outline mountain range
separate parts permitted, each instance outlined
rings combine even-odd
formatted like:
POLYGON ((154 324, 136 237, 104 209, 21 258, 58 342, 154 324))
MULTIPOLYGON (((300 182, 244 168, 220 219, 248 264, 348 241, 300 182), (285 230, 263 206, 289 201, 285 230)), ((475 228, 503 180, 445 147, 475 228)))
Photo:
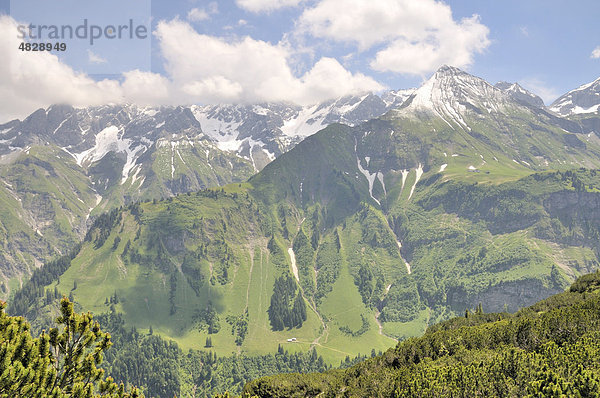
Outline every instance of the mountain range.
MULTIPOLYGON (((345 97, 306 107, 289 104, 233 105, 149 108, 130 106, 109 106, 81 109, 57 105, 35 112, 23 121, 16 120, 0 126, 0 162, 3 166, 0 189, 5 204, 2 221, 3 238, 0 271, 7 282, 1 294, 6 294, 22 275, 27 275, 55 252, 61 253, 83 236, 92 218, 103 211, 138 200, 160 198, 246 179, 305 138, 332 123, 341 123, 354 126, 380 116, 389 111, 400 107, 415 89, 345 97), (35 197, 25 197, 25 192, 36 193, 35 197)), ((600 97, 598 80, 565 94, 546 109, 542 100, 515 83, 500 82, 494 86, 513 100, 536 109, 551 119, 555 114, 571 120, 555 119, 551 122, 571 132, 588 133, 600 130, 597 105, 600 97)))
MULTIPOLYGON (((279 344, 301 352, 315 347, 329 364, 374 349, 386 349, 399 340, 421 335, 427 327, 483 303, 488 311, 515 311, 562 290, 578 276, 599 268, 600 140, 592 128, 599 119, 598 113, 560 115, 517 84, 491 84, 456 68, 443 66, 417 90, 347 98, 308 108, 280 105, 160 108, 109 107, 80 110, 58 106, 38 111, 23 121, 0 126, 6 146, 2 170, 3 271, 6 277, 24 275, 57 249, 65 256, 36 270, 29 281, 12 278, 11 312, 27 316, 36 328, 44 328, 56 313, 47 297, 53 292, 71 296, 81 309, 101 313, 111 309, 122 314, 126 324, 170 338, 185 349, 201 347, 209 337, 215 353, 256 355, 277 351, 279 344)), ((585 88, 593 99, 594 85, 585 88)))
POLYGON ((147 108, 132 106, 108 106, 80 109, 58 105, 38 110, 22 121, 15 120, 0 126, 0 197, 3 203, 0 230, 0 273, 5 281, 2 295, 55 253, 62 253, 83 237, 93 218, 104 211, 140 200, 163 198, 238 181, 244 181, 282 153, 290 149, 305 137, 314 133, 330 123, 337 122, 353 125, 379 116, 403 101, 411 90, 340 98, 310 107, 303 107, 287 104, 238 105, 147 108))

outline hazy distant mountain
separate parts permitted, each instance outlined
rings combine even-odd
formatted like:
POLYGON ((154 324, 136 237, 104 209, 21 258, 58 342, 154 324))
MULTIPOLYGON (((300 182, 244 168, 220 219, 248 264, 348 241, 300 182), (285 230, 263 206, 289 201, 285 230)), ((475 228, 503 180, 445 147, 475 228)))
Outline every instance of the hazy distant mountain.
POLYGON ((541 108, 545 106, 543 101, 540 97, 521 87, 518 83, 499 82, 494 86, 508 93, 514 100, 533 106, 541 108))

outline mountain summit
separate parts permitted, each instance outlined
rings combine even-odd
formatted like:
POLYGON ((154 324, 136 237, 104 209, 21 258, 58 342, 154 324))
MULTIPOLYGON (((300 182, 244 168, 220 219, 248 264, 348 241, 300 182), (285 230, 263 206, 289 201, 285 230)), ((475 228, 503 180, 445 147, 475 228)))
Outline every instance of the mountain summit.
POLYGON ((464 127, 468 127, 462 117, 467 110, 473 110, 479 113, 484 112, 488 113, 497 112, 505 108, 510 101, 509 96, 501 90, 490 85, 487 81, 469 74, 457 68, 444 65, 410 97, 406 101, 401 108, 418 112, 431 112, 438 115, 446 120, 449 119, 464 127))
POLYGON ((581 86, 565 94, 557 99, 550 107, 551 110, 562 116, 567 116, 581 114, 590 114, 600 112, 600 78, 599 78, 592 82, 581 86))
POLYGON ((517 83, 499 82, 493 87, 495 87, 502 90, 507 93, 515 100, 524 104, 530 105, 536 107, 541 108, 545 107, 543 100, 538 96, 525 89, 517 83))

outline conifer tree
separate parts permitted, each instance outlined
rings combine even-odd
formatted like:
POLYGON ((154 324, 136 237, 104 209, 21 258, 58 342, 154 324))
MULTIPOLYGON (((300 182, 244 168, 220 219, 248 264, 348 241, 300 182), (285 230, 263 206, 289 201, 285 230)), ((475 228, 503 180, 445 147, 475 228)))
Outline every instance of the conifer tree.
POLYGON ((97 367, 102 362, 103 352, 111 346, 110 335, 101 331, 97 322, 93 321, 91 314, 78 314, 73 311, 73 304, 64 297, 60 305, 61 314, 57 320, 59 328, 53 328, 48 333, 44 332, 37 338, 32 338, 29 325, 22 317, 9 317, 4 311, 6 304, 0 301, 0 397, 26 397, 47 398, 87 397, 128 398, 144 396, 135 388, 129 393, 125 392, 123 384, 118 385, 109 377, 104 379, 104 370, 97 367))

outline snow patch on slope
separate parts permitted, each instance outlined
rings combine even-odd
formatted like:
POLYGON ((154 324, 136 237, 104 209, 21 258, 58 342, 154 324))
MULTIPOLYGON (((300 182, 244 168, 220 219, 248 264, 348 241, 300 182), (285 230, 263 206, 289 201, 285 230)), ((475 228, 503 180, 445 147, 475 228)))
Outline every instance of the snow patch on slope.
POLYGON ((386 186, 385 185, 383 173, 379 172, 376 173, 377 177, 377 178, 380 182, 383 188, 384 194, 384 196, 387 196, 386 186))
POLYGON ((319 105, 313 105, 315 106, 303 108, 295 117, 285 120, 282 127, 280 129, 286 136, 293 137, 300 136, 305 137, 309 136, 326 127, 326 124, 323 124, 323 120, 326 115, 325 109, 318 112, 319 105))
POLYGON ((290 257, 292 270, 294 276, 299 283, 299 279, 298 270, 296 264, 296 259, 295 254, 292 247, 288 248, 288 253, 290 257))
POLYGON ((414 183, 412 187, 409 195, 408 199, 409 201, 414 192, 415 188, 421 177, 423 173, 423 169, 421 164, 420 163, 418 167, 416 170, 416 178, 414 183))
MULTIPOLYGON (((367 170, 362 167, 360 160, 358 156, 356 156, 357 164, 357 166, 360 172, 367 178, 369 186, 369 193, 372 199, 379 205, 381 205, 381 204, 373 195, 373 187, 375 179, 376 179, 377 173, 372 174, 367 170)), ((356 144, 355 146, 355 152, 356 150, 356 144)))
POLYGON ((409 263, 402 257, 401 250, 402 246, 401 242, 397 240, 396 242, 398 247, 401 260, 405 263, 406 268, 409 275, 411 274, 411 267, 409 263))
POLYGON ((105 128, 95 136, 95 146, 78 154, 72 154, 65 148, 62 149, 74 157, 78 165, 82 167, 84 163, 90 164, 101 159, 108 153, 112 151, 126 154, 126 160, 125 165, 122 171, 121 185, 127 179, 131 170, 135 166, 135 162, 140 151, 144 151, 148 148, 143 145, 139 145, 133 149, 130 148, 132 140, 121 138, 123 130, 116 126, 112 125, 105 128))
POLYGON ((401 171, 402 177, 402 185, 401 190, 403 190, 405 185, 405 183, 409 173, 409 170, 403 170, 401 171))

